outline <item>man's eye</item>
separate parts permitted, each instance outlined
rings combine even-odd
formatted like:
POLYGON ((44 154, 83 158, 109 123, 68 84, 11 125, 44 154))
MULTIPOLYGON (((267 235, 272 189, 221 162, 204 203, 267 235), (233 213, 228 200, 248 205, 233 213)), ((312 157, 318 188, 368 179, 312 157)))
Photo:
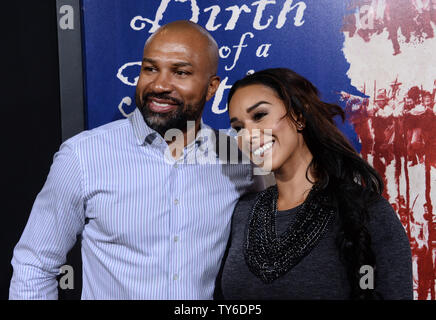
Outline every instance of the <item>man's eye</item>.
POLYGON ((257 121, 261 119, 266 115, 268 114, 264 112, 257 112, 259 113, 255 113, 253 116, 253 118, 256 122, 257 121))
POLYGON ((190 75, 189 74, 189 72, 182 70, 179 70, 175 71, 176 74, 180 76, 190 75))
POLYGON ((151 72, 155 70, 155 68, 150 66, 145 66, 144 65, 143 70, 147 72, 151 72))

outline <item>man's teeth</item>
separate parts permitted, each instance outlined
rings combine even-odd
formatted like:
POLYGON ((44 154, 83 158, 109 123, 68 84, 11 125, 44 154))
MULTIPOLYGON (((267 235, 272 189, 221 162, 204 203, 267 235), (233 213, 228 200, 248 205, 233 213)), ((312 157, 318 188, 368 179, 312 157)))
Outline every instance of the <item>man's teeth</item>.
POLYGON ((266 152, 267 150, 271 149, 274 143, 273 141, 272 141, 265 144, 261 147, 252 152, 255 156, 259 156, 266 152))
POLYGON ((170 104, 160 103, 159 103, 155 101, 153 101, 154 104, 159 107, 168 107, 169 105, 170 104))

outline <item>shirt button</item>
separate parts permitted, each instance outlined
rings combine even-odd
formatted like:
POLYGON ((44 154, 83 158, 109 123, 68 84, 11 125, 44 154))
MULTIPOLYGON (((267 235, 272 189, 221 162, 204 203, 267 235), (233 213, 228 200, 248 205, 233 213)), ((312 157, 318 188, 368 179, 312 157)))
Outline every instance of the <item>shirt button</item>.
POLYGON ((174 242, 178 242, 179 241, 179 237, 178 236, 174 236, 174 242))
POLYGON ((173 280, 178 280, 179 278, 177 274, 175 274, 174 273, 173 280))
POLYGON ((175 199, 174 202, 175 205, 178 205, 179 204, 179 200, 177 199, 175 199))

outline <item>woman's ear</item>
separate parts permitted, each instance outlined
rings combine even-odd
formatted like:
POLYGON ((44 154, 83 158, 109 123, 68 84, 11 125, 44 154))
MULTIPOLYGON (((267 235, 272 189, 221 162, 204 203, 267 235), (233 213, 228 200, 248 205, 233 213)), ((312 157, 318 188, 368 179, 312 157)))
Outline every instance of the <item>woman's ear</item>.
POLYGON ((296 121, 296 123, 297 131, 300 132, 304 129, 305 125, 305 124, 299 121, 296 121))
POLYGON ((297 116, 292 111, 291 114, 291 119, 290 119, 295 125, 298 132, 301 132, 305 127, 305 120, 301 114, 297 116))
MULTIPOLYGON (((302 114, 303 106, 299 99, 297 97, 293 96, 291 96, 291 101, 295 106, 295 110, 299 110, 299 114, 297 115, 293 113, 291 115, 295 124, 297 128, 297 131, 301 132, 305 127, 305 122, 306 122, 302 114)), ((304 105, 304 109, 306 110, 308 109, 308 105, 304 105)))

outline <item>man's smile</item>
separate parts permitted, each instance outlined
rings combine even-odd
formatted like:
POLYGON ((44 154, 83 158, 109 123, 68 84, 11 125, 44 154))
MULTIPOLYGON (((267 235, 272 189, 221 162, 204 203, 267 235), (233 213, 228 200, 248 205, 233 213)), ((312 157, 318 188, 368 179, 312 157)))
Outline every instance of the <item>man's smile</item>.
POLYGON ((167 113, 172 111, 177 108, 180 104, 170 100, 155 98, 149 98, 148 101, 147 105, 150 110, 157 113, 167 113))

